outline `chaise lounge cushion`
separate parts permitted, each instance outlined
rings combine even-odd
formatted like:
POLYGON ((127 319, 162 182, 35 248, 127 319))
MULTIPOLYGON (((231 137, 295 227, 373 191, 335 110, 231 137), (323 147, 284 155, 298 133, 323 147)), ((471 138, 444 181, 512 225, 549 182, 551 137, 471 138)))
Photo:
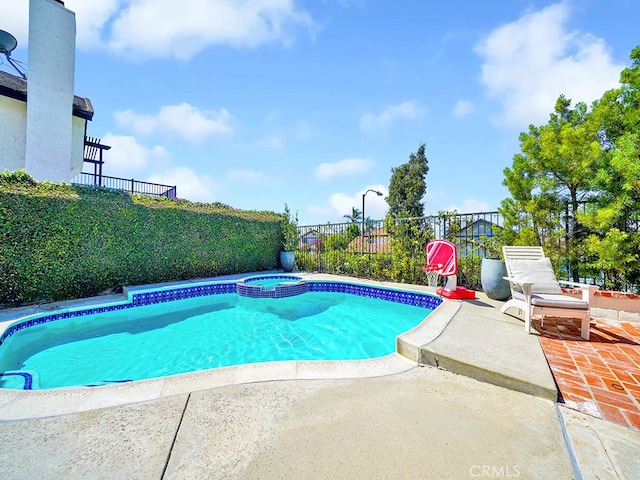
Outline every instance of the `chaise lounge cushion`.
POLYGON ((532 260, 518 260, 514 259, 510 261, 510 276, 522 283, 532 283, 532 293, 545 294, 561 294, 562 290, 556 278, 549 258, 543 256, 543 258, 532 260))
MULTIPOLYGON (((579 310, 589 310, 589 304, 583 300, 565 295, 555 294, 536 294, 532 294, 531 304, 534 306, 544 308, 555 308, 579 310)), ((524 294, 517 292, 512 292, 513 298, 521 300, 524 302, 526 301, 524 294)))

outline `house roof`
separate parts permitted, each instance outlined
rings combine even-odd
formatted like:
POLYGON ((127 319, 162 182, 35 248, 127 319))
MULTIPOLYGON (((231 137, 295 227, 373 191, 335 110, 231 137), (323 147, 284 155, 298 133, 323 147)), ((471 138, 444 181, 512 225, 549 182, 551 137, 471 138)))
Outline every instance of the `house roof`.
MULTIPOLYGON (((4 71, 0 71, 0 95, 27 102, 27 81, 20 77, 4 71)), ((74 95, 73 106, 73 115, 91 121, 94 114, 94 110, 90 100, 85 98, 74 95)))
POLYGON ((386 226, 366 231, 366 237, 363 249, 362 236, 355 237, 349 244, 347 248, 350 251, 354 251, 358 252, 363 251, 367 253, 391 253, 391 245, 389 242, 388 234, 386 226))
POLYGON ((468 224, 460 230, 461 233, 471 230, 472 232, 476 229, 489 229, 492 231, 496 230, 501 230, 504 228, 499 225, 483 218, 479 218, 468 224))
POLYGON ((374 229, 373 229, 367 232, 368 235, 375 236, 387 236, 388 234, 386 226, 385 226, 374 229))

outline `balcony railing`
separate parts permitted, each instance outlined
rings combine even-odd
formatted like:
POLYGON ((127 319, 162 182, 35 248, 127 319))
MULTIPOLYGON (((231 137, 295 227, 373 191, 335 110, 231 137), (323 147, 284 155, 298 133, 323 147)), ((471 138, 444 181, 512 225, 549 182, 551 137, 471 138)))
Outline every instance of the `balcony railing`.
POLYGON ((82 172, 72 179, 71 183, 79 185, 94 185, 112 189, 125 191, 134 194, 142 194, 160 197, 176 198, 177 194, 177 187, 140 181, 133 179, 126 179, 90 173, 82 172))

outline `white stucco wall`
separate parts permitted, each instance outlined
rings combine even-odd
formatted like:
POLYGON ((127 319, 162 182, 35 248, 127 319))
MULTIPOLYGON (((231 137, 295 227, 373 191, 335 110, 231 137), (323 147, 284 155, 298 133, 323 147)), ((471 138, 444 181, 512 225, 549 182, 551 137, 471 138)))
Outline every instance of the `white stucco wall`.
POLYGON ((0 95, 0 170, 6 170, 13 171, 25 168, 26 123, 27 106, 25 102, 0 95))
POLYGON ((72 150, 70 170, 69 177, 66 181, 78 175, 83 170, 84 145, 85 129, 87 121, 83 119, 74 116, 72 119, 72 150))
POLYGON ((75 56, 75 14, 54 0, 30 0, 29 7, 28 89, 25 164, 27 170, 36 180, 69 181, 72 169, 72 152, 73 140, 72 117, 74 90, 75 56))
MULTIPOLYGON (((27 104, 23 101, 0 95, 0 170, 15 171, 21 169, 26 169, 26 138, 27 104)), ((63 181, 68 181, 82 171, 84 151, 84 139, 87 121, 82 118, 73 116, 72 121, 72 139, 71 162, 64 167, 69 170, 68 177, 63 181)))

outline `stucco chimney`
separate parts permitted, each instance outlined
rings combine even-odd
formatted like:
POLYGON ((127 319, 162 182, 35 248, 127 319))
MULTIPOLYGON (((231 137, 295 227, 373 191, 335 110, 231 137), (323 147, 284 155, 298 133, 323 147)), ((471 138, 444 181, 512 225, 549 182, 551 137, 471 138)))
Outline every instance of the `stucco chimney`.
POLYGON ((75 14, 64 7, 64 3, 59 0, 29 0, 29 37, 28 60, 26 148, 25 168, 37 180, 66 181, 70 179, 72 148, 72 117, 74 93, 75 58, 75 39, 76 31, 75 14))

